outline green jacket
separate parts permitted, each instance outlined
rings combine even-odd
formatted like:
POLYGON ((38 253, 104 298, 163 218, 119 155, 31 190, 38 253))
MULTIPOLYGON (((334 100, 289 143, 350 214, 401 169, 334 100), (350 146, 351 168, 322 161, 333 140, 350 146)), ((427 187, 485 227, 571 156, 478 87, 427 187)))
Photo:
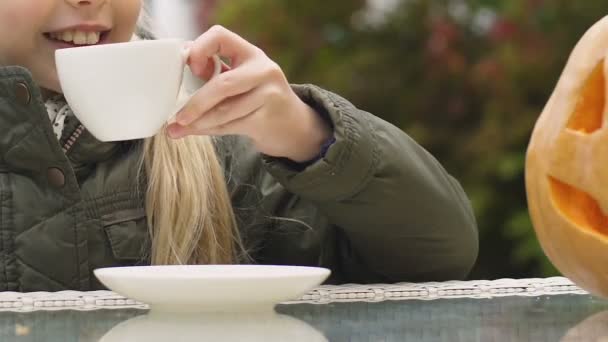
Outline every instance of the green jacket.
MULTIPOLYGON (((359 110, 341 97, 311 85, 293 85, 294 89, 302 99, 329 117, 334 126, 336 140, 323 159, 299 172, 284 160, 262 157, 243 138, 229 137, 218 142, 219 155, 224 156, 229 189, 244 241, 255 262, 267 264, 316 265, 330 268, 333 272, 330 283, 354 282, 439 281, 466 277, 476 258, 478 249, 476 224, 468 199, 460 186, 433 157, 399 129, 366 112, 359 110), (271 217, 294 218, 307 224, 310 228, 295 221, 278 220, 271 217)), ((85 132, 66 155, 54 135, 39 90, 27 70, 19 67, 2 67, 0 71, 0 291, 28 291, 91 290, 103 288, 91 271, 100 267, 149 263, 144 253, 149 247, 142 194, 134 182, 141 150, 139 142, 101 143, 85 132)), ((66 124, 66 133, 74 129, 78 123, 75 118, 66 124)))

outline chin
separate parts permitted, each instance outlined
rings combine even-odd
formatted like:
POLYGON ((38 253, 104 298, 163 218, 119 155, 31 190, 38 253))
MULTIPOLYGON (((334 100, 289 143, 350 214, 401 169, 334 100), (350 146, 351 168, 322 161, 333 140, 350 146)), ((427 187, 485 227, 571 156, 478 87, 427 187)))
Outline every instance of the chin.
POLYGON ((55 74, 54 74, 50 77, 44 78, 37 82, 40 88, 49 91, 56 93, 62 93, 62 91, 60 83, 57 75, 55 74))

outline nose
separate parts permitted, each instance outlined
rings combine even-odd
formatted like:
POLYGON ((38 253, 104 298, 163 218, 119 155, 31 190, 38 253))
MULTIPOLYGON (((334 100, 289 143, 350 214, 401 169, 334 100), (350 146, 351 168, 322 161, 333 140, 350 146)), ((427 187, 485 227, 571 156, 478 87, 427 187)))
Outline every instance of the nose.
POLYGON ((106 2, 108 0, 66 0, 71 6, 75 7, 90 6, 94 6, 96 7, 106 2))

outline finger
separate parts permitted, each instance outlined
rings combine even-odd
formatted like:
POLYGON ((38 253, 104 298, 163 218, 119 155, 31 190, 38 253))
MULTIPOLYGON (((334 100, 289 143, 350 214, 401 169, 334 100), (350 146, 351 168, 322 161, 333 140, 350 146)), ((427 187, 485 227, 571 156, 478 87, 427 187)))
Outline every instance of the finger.
MULTIPOLYGON (((208 58, 207 62, 204 67, 202 71, 198 70, 197 69, 198 73, 191 69, 192 73, 199 78, 207 81, 211 79, 213 76, 215 72, 215 62, 213 58, 208 58)), ((232 68, 227 64, 223 61, 221 61, 221 69, 220 73, 226 72, 231 70, 232 68)))
POLYGON ((225 100, 205 113, 202 114, 200 118, 189 126, 191 129, 200 131, 212 129, 218 126, 224 125, 241 117, 257 111, 264 106, 266 97, 263 89, 257 88, 247 93, 236 96, 225 100))
POLYGON ((213 128, 202 131, 199 131, 195 134, 202 135, 214 136, 237 135, 242 135, 247 136, 253 121, 255 120, 255 116, 256 112, 253 112, 229 122, 222 125, 216 126, 213 128))
MULTIPOLYGON (((243 119, 251 117, 264 105, 259 106, 255 106, 255 101, 244 101, 234 105, 240 107, 232 112, 224 116, 213 125, 209 125, 203 121, 204 116, 196 122, 189 126, 182 126, 178 124, 173 124, 169 125, 167 131, 170 137, 176 139, 191 135, 236 135, 246 135, 249 126, 242 123, 248 122, 243 119), (248 108, 254 108, 250 111, 247 111, 248 108)), ((236 102, 240 102, 240 100, 235 100, 236 102)))
POLYGON ((248 92, 257 87, 264 79, 264 74, 257 65, 257 63, 251 63, 221 74, 213 78, 197 91, 176 116, 176 122, 184 126, 189 125, 197 119, 203 114, 226 99, 232 97, 248 92))
POLYGON ((194 41, 190 48, 190 57, 188 61, 195 73, 201 71, 204 67, 207 59, 215 55, 230 58, 233 67, 238 66, 254 55, 259 54, 260 50, 254 45, 249 42, 238 35, 220 26, 214 26, 194 41), (203 65, 198 65, 200 63, 203 65))

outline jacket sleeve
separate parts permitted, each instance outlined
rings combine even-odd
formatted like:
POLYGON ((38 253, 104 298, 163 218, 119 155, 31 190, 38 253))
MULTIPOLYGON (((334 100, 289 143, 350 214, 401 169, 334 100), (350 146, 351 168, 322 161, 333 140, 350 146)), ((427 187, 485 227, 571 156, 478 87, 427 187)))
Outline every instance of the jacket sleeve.
MULTIPOLYGON (((336 264, 330 266, 338 270, 343 282, 359 282, 436 281, 465 278, 472 267, 478 254, 478 234, 475 220, 468 198, 458 182, 447 173, 437 160, 400 129, 368 113, 358 109, 341 97, 312 85, 292 85, 293 89, 306 102, 328 117, 333 125, 336 141, 330 148, 324 158, 303 170, 296 170, 282 160, 265 157, 263 161, 266 170, 290 193, 313 203, 335 229, 333 242, 322 247, 334 249, 336 264)), ((289 217, 291 211, 297 212, 300 201, 289 201, 277 214, 289 217)))

